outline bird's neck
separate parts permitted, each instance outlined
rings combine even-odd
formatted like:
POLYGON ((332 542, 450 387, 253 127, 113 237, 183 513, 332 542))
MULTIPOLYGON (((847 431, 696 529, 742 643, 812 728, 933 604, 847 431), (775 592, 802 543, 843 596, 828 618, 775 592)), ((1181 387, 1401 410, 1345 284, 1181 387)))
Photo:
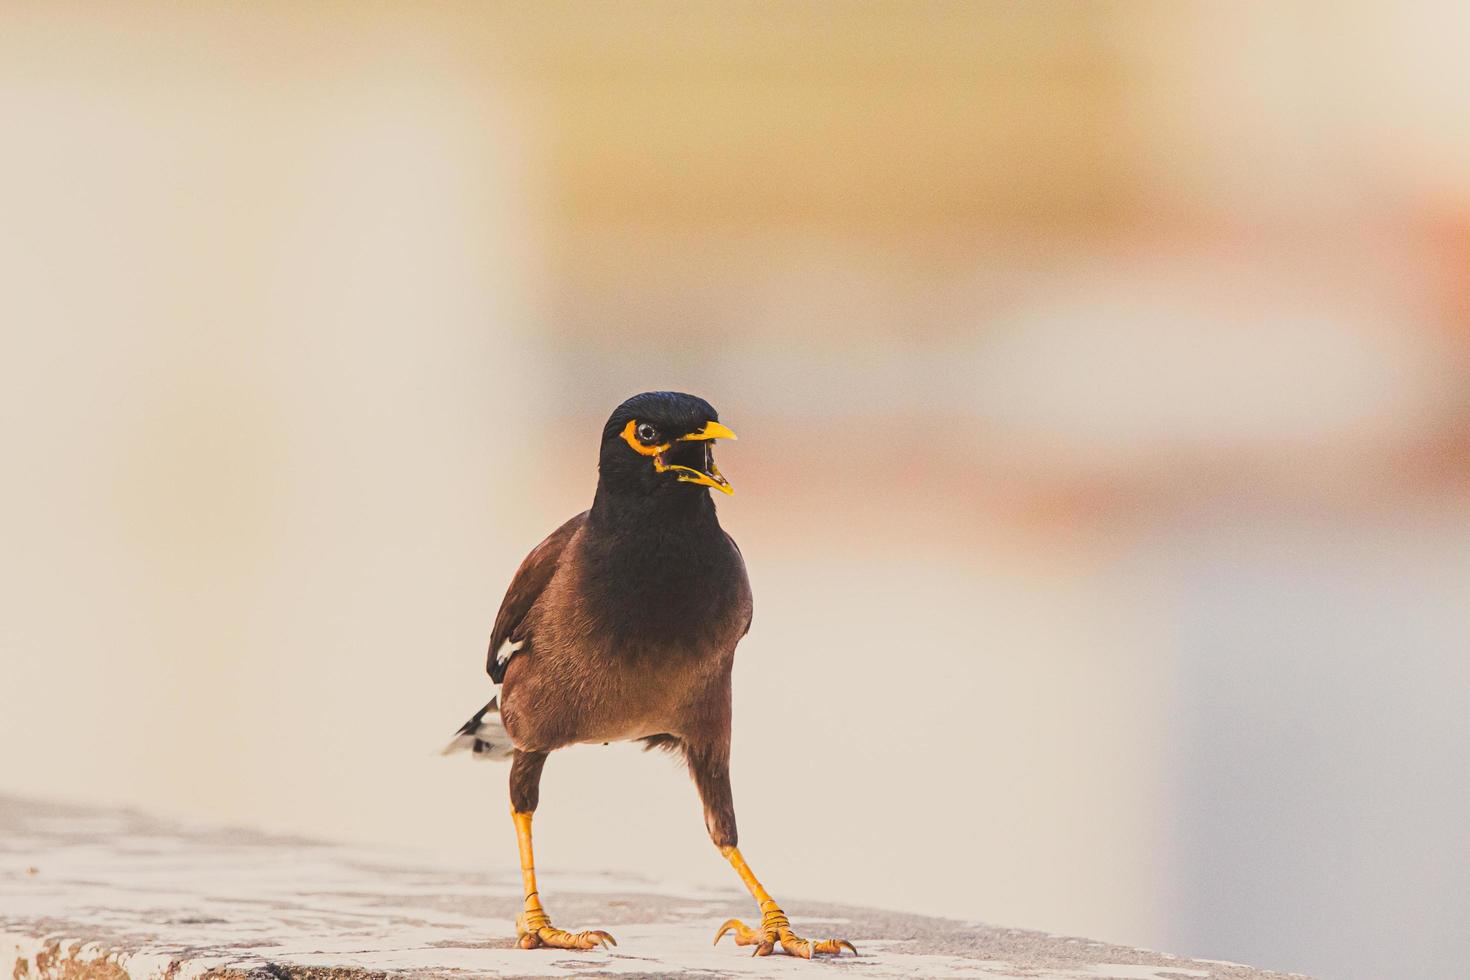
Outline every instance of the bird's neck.
POLYGON ((580 566, 589 585, 585 598, 592 608, 602 608, 616 621, 634 624, 640 636, 649 629, 668 636, 688 624, 705 622, 713 613, 711 604, 723 601, 727 591, 721 584, 730 574, 730 548, 707 492, 625 496, 599 490, 578 546, 580 566), (681 610, 675 622, 668 620, 663 610, 681 610))
POLYGON ((651 533, 659 537, 720 533, 715 506, 707 491, 688 491, 681 489, 667 494, 622 494, 613 492, 600 483, 589 516, 589 529, 600 534, 645 536, 651 533))

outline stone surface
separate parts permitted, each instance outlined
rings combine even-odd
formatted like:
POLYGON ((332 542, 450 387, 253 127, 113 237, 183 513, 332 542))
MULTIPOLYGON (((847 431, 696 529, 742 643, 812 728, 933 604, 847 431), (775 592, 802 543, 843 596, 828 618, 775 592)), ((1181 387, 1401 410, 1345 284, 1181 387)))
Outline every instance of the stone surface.
POLYGON ((809 963, 782 956, 753 960, 746 949, 710 943, 717 925, 732 915, 752 919, 752 902, 740 892, 680 890, 630 876, 542 874, 540 882, 559 925, 569 928, 608 928, 621 943, 615 950, 582 953, 514 948, 511 921, 520 904, 519 878, 437 866, 420 856, 229 830, 183 827, 127 811, 93 810, 0 797, 0 976, 86 980, 289 977, 328 980, 368 977, 483 976, 731 977, 840 975, 847 979, 897 977, 1057 980, 1262 980, 1287 977, 1238 965, 1187 959, 1073 938, 847 906, 791 900, 796 926, 810 936, 841 935, 854 940, 863 955, 809 963))

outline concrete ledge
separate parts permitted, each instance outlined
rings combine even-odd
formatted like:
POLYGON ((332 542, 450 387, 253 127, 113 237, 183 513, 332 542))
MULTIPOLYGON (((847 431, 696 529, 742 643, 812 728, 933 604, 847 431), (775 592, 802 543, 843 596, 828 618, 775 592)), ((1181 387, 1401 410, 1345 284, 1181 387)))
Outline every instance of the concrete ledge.
POLYGON ((710 946, 714 930, 725 918, 752 914, 750 899, 736 891, 679 890, 630 876, 542 874, 559 925, 612 930, 622 945, 605 953, 515 949, 511 922, 520 905, 519 878, 435 866, 416 856, 242 832, 186 828, 127 811, 95 810, 0 798, 0 968, 16 980, 124 980, 128 978, 299 978, 303 980, 447 976, 691 976, 708 977, 841 975, 845 977, 1024 978, 1031 980, 1266 980, 1288 976, 1238 965, 1194 960, 1072 938, 860 908, 792 900, 789 909, 809 935, 841 934, 855 941, 863 956, 811 963, 780 956, 757 960, 732 945, 710 946))

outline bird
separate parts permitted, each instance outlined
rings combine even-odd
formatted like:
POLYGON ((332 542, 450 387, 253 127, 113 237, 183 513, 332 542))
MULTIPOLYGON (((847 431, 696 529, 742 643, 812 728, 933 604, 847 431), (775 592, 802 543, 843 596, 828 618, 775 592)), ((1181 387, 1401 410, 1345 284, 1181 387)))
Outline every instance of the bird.
POLYGON ((737 438, 705 399, 681 392, 653 391, 629 397, 612 412, 601 432, 596 489, 591 507, 562 524, 528 554, 514 575, 493 624, 486 661, 495 696, 460 728, 444 753, 467 752, 477 759, 508 760, 511 816, 517 835, 525 899, 515 925, 519 947, 587 950, 617 945, 605 930, 566 931, 553 925, 537 887, 531 834, 542 771, 550 753, 575 744, 635 741, 682 756, 701 799, 708 835, 756 901, 761 917, 756 927, 732 918, 718 928, 713 942, 728 934, 761 957, 776 951, 804 958, 858 950, 846 939, 809 940, 796 935, 785 912, 760 882, 740 852, 730 778, 731 680, 735 649, 752 624, 752 594, 741 550, 720 525, 711 492, 733 495, 733 488, 714 462, 713 442, 737 438))

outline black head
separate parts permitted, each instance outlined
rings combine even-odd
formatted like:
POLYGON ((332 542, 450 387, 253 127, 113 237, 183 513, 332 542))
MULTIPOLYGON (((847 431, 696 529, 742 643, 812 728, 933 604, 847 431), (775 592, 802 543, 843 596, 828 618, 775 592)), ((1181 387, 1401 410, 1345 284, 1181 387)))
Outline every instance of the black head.
POLYGON ((735 439, 734 433, 718 422, 718 414, 708 402, 691 394, 659 391, 636 395, 623 402, 612 414, 603 430, 599 463, 599 492, 627 496, 683 498, 695 494, 707 498, 708 487, 732 495, 733 490, 713 462, 713 440, 720 438, 735 439))

